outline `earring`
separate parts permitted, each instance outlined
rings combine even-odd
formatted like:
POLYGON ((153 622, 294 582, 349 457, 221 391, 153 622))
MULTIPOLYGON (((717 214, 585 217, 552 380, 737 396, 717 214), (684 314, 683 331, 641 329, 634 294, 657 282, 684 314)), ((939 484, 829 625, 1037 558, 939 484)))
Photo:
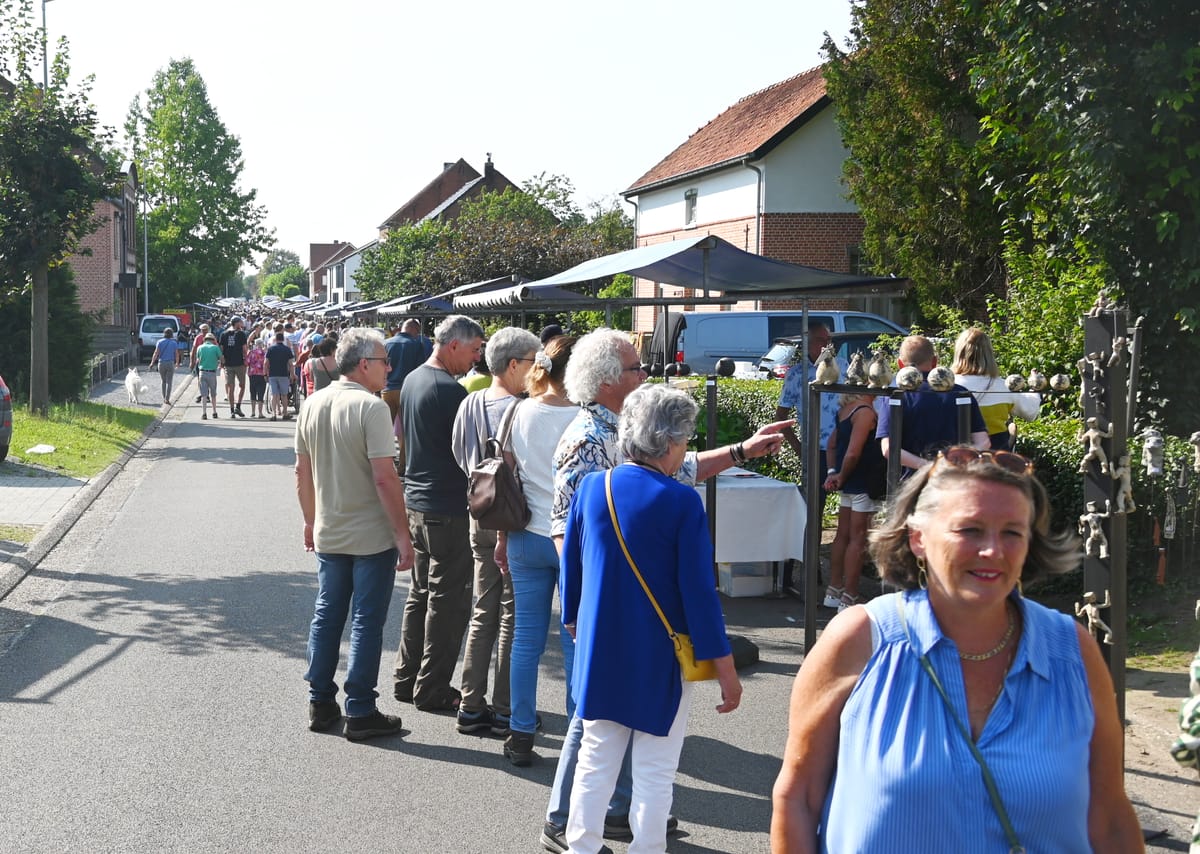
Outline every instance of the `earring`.
POLYGON ((917 556, 916 561, 918 569, 918 586, 922 589, 927 589, 928 584, 927 579, 927 566, 925 558, 922 556, 917 556))
POLYGON ((1016 586, 1017 588, 1018 596, 1023 597, 1023 587, 1022 582, 1019 578, 1016 586))

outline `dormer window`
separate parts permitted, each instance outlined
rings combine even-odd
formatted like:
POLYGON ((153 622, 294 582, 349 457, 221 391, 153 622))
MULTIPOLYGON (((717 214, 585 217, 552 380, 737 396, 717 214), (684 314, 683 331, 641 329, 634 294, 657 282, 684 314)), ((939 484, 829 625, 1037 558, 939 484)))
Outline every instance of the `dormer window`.
POLYGON ((693 228, 696 224, 696 211, 698 192, 695 188, 686 190, 684 194, 685 210, 685 226, 693 228))

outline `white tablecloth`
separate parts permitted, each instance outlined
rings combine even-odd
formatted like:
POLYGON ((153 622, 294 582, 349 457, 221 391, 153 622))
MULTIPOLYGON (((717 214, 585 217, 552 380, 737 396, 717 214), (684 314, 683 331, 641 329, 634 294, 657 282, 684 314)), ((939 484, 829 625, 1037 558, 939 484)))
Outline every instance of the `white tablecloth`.
MULTIPOLYGON (((752 473, 732 467, 720 473, 717 478, 717 513, 716 562, 782 561, 789 558, 804 559, 804 538, 807 514, 804 499, 795 485, 752 473)), ((696 488, 704 502, 707 484, 701 483, 696 488)))

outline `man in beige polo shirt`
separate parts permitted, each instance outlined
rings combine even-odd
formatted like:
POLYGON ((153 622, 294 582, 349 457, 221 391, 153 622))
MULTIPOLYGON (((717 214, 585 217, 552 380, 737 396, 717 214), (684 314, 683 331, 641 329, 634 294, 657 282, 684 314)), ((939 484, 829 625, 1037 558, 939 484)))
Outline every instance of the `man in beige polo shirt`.
POLYGON ((402 487, 394 466, 395 447, 389 408, 377 395, 387 378, 387 358, 380 332, 363 328, 348 330, 339 341, 335 356, 341 379, 308 400, 300 412, 295 439, 297 489, 304 520, 305 549, 317 553, 318 593, 308 641, 309 729, 326 732, 342 717, 334 678, 338 664, 340 640, 348 612, 353 608, 348 664, 345 682, 345 738, 355 741, 400 732, 401 718, 381 713, 376 706, 376 686, 382 648, 382 635, 391 599, 395 574, 413 567, 413 554, 402 487))

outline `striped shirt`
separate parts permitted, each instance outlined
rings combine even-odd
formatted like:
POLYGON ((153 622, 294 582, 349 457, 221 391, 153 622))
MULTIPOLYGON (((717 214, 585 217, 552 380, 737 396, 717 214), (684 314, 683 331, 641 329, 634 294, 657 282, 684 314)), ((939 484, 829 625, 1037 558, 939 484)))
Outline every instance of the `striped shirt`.
MULTIPOLYGON (((842 712, 837 768, 826 799, 820 830, 822 851, 885 854, 905 852, 1008 852, 1009 846, 971 750, 904 634, 895 600, 903 595, 905 619, 914 642, 929 658, 962 722, 968 721, 964 681, 956 644, 942 634, 924 590, 880 596, 866 606, 872 623, 874 652, 842 712)), ((1031 852, 1088 852, 1087 817, 1090 791, 1088 769, 1094 714, 1075 624, 1072 618, 1016 596, 1023 619, 1023 632, 1005 684, 976 743, 988 764, 1019 840, 1031 852)))

